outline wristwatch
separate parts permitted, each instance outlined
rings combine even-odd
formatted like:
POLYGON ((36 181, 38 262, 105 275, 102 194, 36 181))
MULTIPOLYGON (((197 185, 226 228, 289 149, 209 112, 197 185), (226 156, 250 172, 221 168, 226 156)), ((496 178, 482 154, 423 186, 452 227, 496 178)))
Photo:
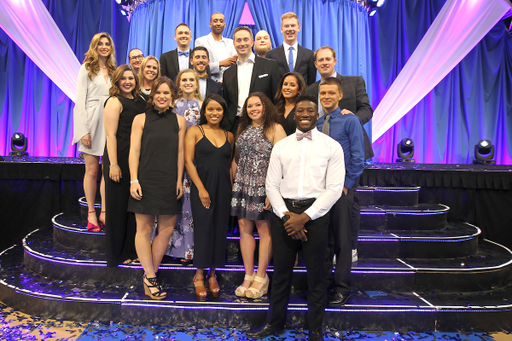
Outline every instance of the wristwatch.
POLYGON ((284 223, 290 219, 290 215, 286 214, 281 218, 283 222, 284 223))

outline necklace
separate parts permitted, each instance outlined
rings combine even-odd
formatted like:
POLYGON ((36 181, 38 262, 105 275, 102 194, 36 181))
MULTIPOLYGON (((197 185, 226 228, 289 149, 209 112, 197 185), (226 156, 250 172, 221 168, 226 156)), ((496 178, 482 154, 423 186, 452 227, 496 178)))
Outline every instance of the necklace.
POLYGON ((100 66, 101 69, 107 69, 106 65, 105 67, 100 66))

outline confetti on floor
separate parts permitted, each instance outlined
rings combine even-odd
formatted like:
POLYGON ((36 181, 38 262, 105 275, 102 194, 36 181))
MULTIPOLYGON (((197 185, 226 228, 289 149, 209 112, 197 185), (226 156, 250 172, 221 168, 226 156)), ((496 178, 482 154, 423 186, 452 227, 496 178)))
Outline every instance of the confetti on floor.
MULTIPOLYGON (((36 340, 55 341, 152 341, 156 340, 163 341, 227 340, 234 341, 246 341, 245 332, 232 328, 193 328, 162 326, 137 326, 111 323, 89 322, 78 322, 47 319, 27 315, 6 306, 0 302, 0 341, 36 340)), ((410 332, 404 333, 375 331, 325 331, 325 341, 341 340, 348 341, 360 341, 364 340, 379 341, 512 341, 512 331, 505 331, 498 333, 472 333, 410 332)), ((271 341, 300 341, 307 340, 307 332, 300 330, 288 330, 285 334, 278 337, 270 337, 264 340, 271 341)))

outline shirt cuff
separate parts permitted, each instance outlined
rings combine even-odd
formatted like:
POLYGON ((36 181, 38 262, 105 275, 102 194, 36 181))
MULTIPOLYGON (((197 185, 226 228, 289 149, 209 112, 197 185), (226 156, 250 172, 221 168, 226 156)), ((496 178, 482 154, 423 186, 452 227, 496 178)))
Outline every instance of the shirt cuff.
POLYGON ((282 219, 284 215, 285 214, 283 213, 288 211, 288 208, 285 206, 280 206, 282 207, 274 208, 274 212, 278 217, 282 219))
POLYGON ((315 219, 319 218, 319 210, 312 205, 305 211, 303 212, 306 214, 310 217, 311 220, 315 220, 315 219))

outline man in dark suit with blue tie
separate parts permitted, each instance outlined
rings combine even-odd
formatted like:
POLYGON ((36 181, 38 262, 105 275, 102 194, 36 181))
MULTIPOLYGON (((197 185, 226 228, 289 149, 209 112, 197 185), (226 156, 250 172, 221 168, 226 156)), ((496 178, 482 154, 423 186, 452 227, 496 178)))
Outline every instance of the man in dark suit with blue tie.
POLYGON ((198 74, 199 78, 199 83, 200 93, 203 99, 207 96, 211 94, 217 94, 222 96, 222 85, 214 80, 209 76, 207 71, 210 60, 209 59, 209 54, 207 48, 201 46, 197 46, 191 51, 190 61, 192 65, 194 71, 198 74))
POLYGON ((312 84, 316 81, 316 70, 314 62, 314 52, 299 45, 297 41, 297 36, 300 29, 299 19, 295 13, 289 12, 282 15, 281 20, 281 32, 283 33, 284 41, 282 45, 267 52, 265 56, 267 58, 275 60, 278 64, 281 77, 288 72, 294 71, 300 73, 308 86, 312 84))
POLYGON ((174 39, 175 39, 178 45, 177 49, 164 53, 160 57, 160 66, 161 76, 166 76, 174 82, 176 82, 176 77, 181 70, 192 68, 190 61, 190 47, 189 47, 192 36, 191 31, 187 24, 181 23, 176 27, 174 39))
POLYGON ((228 105, 228 111, 224 118, 223 127, 235 134, 238 128, 239 118, 241 114, 243 105, 249 94, 255 92, 261 92, 271 99, 275 97, 280 79, 278 67, 276 62, 272 60, 256 56, 252 51, 254 40, 252 32, 248 27, 242 26, 235 29, 233 36, 234 45, 238 58, 237 62, 230 67, 224 72, 223 85, 223 95, 228 105))

